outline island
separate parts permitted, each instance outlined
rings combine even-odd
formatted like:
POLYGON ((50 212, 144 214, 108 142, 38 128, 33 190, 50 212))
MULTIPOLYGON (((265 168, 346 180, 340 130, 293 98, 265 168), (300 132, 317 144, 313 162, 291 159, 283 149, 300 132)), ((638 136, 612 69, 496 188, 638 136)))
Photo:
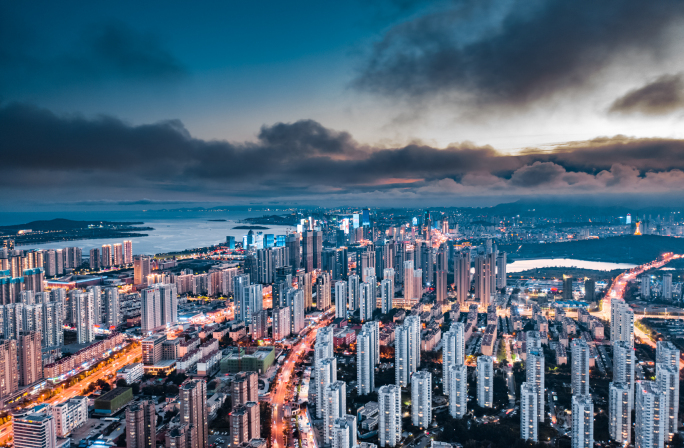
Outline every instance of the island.
POLYGON ((155 230, 151 227, 142 227, 143 222, 120 222, 98 221, 80 221, 58 218, 59 219, 34 221, 22 224, 4 226, 0 226, 0 239, 13 239, 16 246, 61 241, 68 241, 92 239, 145 237, 149 234, 142 232, 155 230))
POLYGON ((244 230, 265 230, 269 229, 269 227, 254 225, 251 226, 247 225, 240 225, 242 226, 237 226, 233 227, 233 229, 244 230))

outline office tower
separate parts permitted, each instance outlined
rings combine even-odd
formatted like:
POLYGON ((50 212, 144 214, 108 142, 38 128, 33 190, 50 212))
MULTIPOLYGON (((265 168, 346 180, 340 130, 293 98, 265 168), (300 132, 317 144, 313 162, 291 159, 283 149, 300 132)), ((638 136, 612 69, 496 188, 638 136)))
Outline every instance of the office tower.
POLYGON ((375 286, 375 277, 369 277, 373 283, 363 282, 360 286, 360 299, 359 303, 360 317, 361 322, 372 320, 374 312, 377 306, 377 300, 375 294, 376 289, 375 286))
POLYGON ((640 276, 640 292, 642 299, 646 299, 646 300, 650 298, 651 292, 650 285, 651 279, 649 274, 644 274, 640 276))
POLYGON ((271 249, 258 249, 256 252, 257 270, 257 274, 255 280, 258 283, 265 284, 269 284, 273 283, 273 275, 274 271, 273 258, 271 251, 271 249))
POLYGON ((403 268, 403 279, 404 283, 403 287, 404 293, 404 299, 405 305, 409 305, 412 298, 414 298, 414 268, 413 261, 405 261, 403 268))
POLYGON ((325 389, 328 385, 337 381, 337 367, 336 358, 332 357, 330 358, 322 359, 316 368, 317 393, 316 412, 317 418, 323 418, 324 401, 325 395, 324 393, 325 389))
POLYGON ((286 240, 286 246, 289 250, 290 261, 289 263, 294 273, 300 268, 301 253, 300 248, 300 234, 295 232, 287 235, 286 240))
POLYGON ((334 420, 332 431, 332 448, 354 448, 357 444, 357 427, 356 416, 346 414, 334 420))
POLYGON ((63 330, 62 326, 63 322, 63 316, 62 303, 58 302, 46 302, 41 305, 42 309, 43 328, 42 339, 42 344, 43 348, 63 346, 63 330))
POLYGON ((475 297, 479 300, 481 305, 488 306, 491 301, 491 290, 492 278, 491 267, 489 257, 485 255, 475 257, 475 297))
POLYGON ((504 251, 497 256, 496 261, 496 285, 497 289, 501 289, 506 287, 507 265, 507 256, 504 251))
POLYGON ((188 448, 202 448, 208 446, 208 423, 206 401, 206 382, 201 379, 188 379, 180 386, 180 422, 183 424, 194 425, 197 429, 197 441, 196 445, 188 448))
POLYGON ((252 321, 250 325, 250 329, 251 337, 252 341, 256 341, 268 337, 268 310, 262 310, 253 314, 252 321))
POLYGON ((237 320, 243 321, 247 325, 251 323, 251 319, 253 314, 263 309, 263 294, 262 285, 258 284, 251 284, 243 287, 240 299, 241 300, 237 307, 237 314, 236 316, 237 320))
POLYGON ((126 423, 126 448, 156 448, 156 415, 154 402, 147 400, 142 400, 129 405, 126 409, 125 419, 126 423))
POLYGON ((534 383, 523 382, 521 386, 520 401, 520 438, 525 440, 538 441, 538 413, 539 415, 538 406, 539 402, 537 389, 534 383))
POLYGON ((72 304, 74 312, 74 321, 77 331, 77 338, 79 344, 88 343, 94 341, 95 337, 94 333, 95 317, 95 310, 94 295, 78 291, 70 298, 75 302, 72 304))
POLYGON ((314 241, 313 231, 304 231, 302 234, 301 244, 302 252, 302 268, 308 273, 314 270, 314 241))
POLYGON ((563 275, 563 300, 569 301, 573 300, 573 277, 568 275, 563 275))
POLYGON ((359 308, 360 296, 360 280, 359 275, 353 274, 348 277, 348 308, 351 313, 355 311, 359 308))
POLYGON ((611 382, 609 385, 609 430, 611 438, 617 442, 626 446, 631 442, 631 410, 633 407, 634 396, 629 384, 622 382, 611 382))
POLYGON ((241 308, 245 302, 244 293, 245 295, 245 288, 249 286, 251 282, 249 274, 242 274, 240 275, 236 275, 233 279, 233 289, 236 320, 241 313, 242 313, 241 308))
POLYGON ((633 345, 633 340, 634 314, 630 307, 623 300, 617 299, 611 299, 611 341, 623 341, 627 342, 631 345, 633 345))
POLYGON ((432 374, 427 371, 418 371, 413 374, 411 378, 411 410, 412 424, 422 429, 428 428, 432 421, 432 374))
POLYGON ((298 282, 298 286, 299 290, 303 292, 303 297, 305 310, 309 310, 313 307, 313 303, 312 294, 313 284, 312 273, 308 272, 300 272, 297 274, 298 282))
POLYGON ((255 372, 238 372, 235 376, 231 384, 231 392, 232 408, 234 409, 249 402, 258 402, 258 374, 255 372))
POLYGON ((664 363, 656 363, 656 384, 660 390, 664 392, 666 396, 666 407, 663 413, 665 420, 665 442, 669 442, 677 431, 678 427, 679 397, 679 371, 678 367, 673 367, 664 363))
POLYGON ((132 264, 133 262, 133 258, 132 241, 130 240, 125 240, 123 243, 123 260, 124 264, 132 264))
POLYGON ((396 385, 386 385, 381 387, 378 392, 379 414, 379 423, 378 438, 381 447, 393 447, 399 444, 401 439, 402 427, 401 402, 401 388, 396 385))
POLYGON ((679 370, 680 351, 669 341, 658 341, 656 344, 656 363, 661 363, 669 366, 679 370))
POLYGON ((464 252, 459 252, 454 260, 454 280, 457 291, 457 295, 458 303, 462 306, 464 305, 467 299, 471 284, 470 275, 470 267, 471 263, 469 251, 462 251, 464 252))
POLYGON ((3 399, 18 390, 19 384, 19 373, 17 367, 17 359, 18 355, 17 350, 17 341, 14 339, 5 339, 0 341, 0 399, 3 399))
POLYGON ((477 398, 478 406, 490 408, 493 407, 493 383, 494 377, 493 364, 493 360, 491 356, 486 356, 482 355, 477 358, 477 398))
POLYGON ((593 448, 594 442, 594 409, 592 399, 590 395, 573 395, 572 400, 572 425, 571 448, 593 448))
POLYGON ((446 244, 442 244, 438 250, 436 256, 436 267, 435 282, 436 304, 444 304, 447 300, 447 285, 448 263, 448 252, 446 244))
POLYGON ((590 395, 589 370, 590 349, 587 343, 582 339, 577 338, 572 341, 571 347, 572 363, 571 367, 572 389, 573 395, 590 395))
MULTIPOLYGON (((102 268, 100 257, 100 250, 96 248, 90 250, 89 265, 90 270, 98 270, 102 268)), ((47 274, 50 275, 57 275, 57 262, 56 251, 50 251, 50 262, 51 264, 54 256, 55 266, 54 274, 47 274)))
POLYGON ((147 256, 135 256, 133 261, 134 267, 134 285, 147 285, 147 279, 151 272, 151 258, 147 256))
POLYGON ((15 418, 13 421, 13 440, 15 448, 56 448, 57 444, 56 426, 54 418, 50 413, 31 413, 30 414, 15 418))
POLYGON ((322 272, 318 277, 316 281, 316 302, 318 310, 325 311, 329 309, 331 305, 331 277, 330 273, 326 272, 322 272))
POLYGON ((114 287, 107 287, 104 291, 104 316, 105 327, 109 329, 118 327, 120 320, 119 316, 120 310, 119 295, 118 288, 114 287))
POLYGON ((672 274, 663 274, 662 285, 662 294, 663 298, 667 300, 671 300, 672 298, 672 274))
POLYGON ((357 371, 358 395, 366 395, 372 393, 375 387, 374 380, 374 370, 375 366, 374 357, 374 336, 369 329, 364 329, 357 335, 357 371))
POLYGON ((305 310, 304 295, 301 290, 290 288, 286 293, 286 298, 288 306, 290 309, 290 316, 291 334, 297 335, 304 329, 305 323, 305 310))
POLYGON ((595 279, 586 278, 584 284, 585 292, 584 301, 591 303, 596 301, 596 294, 595 279))
POLYGON ((337 281, 335 284, 335 307, 336 305, 335 317, 338 318, 346 319, 347 297, 347 283, 343 281, 337 281))
POLYGON ((114 266, 121 266, 123 263, 123 247, 121 243, 117 243, 112 246, 112 261, 114 266))
POLYGON ((111 267, 113 262, 112 246, 110 245, 103 245, 101 248, 101 264, 103 268, 111 267))
POLYGON ((449 376, 451 372, 449 366, 461 366, 464 362, 465 345, 464 334, 464 324, 457 322, 453 322, 448 331, 444 334, 443 341, 443 382, 444 394, 450 396, 450 389, 451 382, 449 376))
POLYGON ((313 247, 313 269, 321 269, 322 265, 322 253, 323 231, 313 231, 313 241, 312 239, 313 247))
POLYGON ((635 437, 634 444, 636 448, 663 448, 667 429, 667 395, 653 381, 637 381, 636 385, 635 424, 634 429, 635 437))
POLYGON ((324 418, 324 439, 327 444, 332 444, 333 436, 333 427, 335 420, 345 415, 346 413, 346 383, 342 381, 336 381, 327 385, 323 391, 324 399, 323 420, 324 418))
MULTIPOLYGON (((635 357, 634 350, 628 342, 618 341, 613 344, 613 383, 623 383, 627 384, 630 390, 630 396, 634 397, 634 384, 635 378, 634 374, 635 366, 635 357)), ((633 408, 633 400, 630 400, 630 408, 633 408)))
POLYGON ((468 373, 466 364, 452 365, 446 367, 450 372, 444 377, 448 377, 449 383, 448 387, 449 405, 449 411, 451 416, 455 418, 461 418, 467 413, 467 399, 468 401, 467 388, 468 384, 467 377, 468 373))
POLYGON ((273 309, 273 332, 272 336, 275 341, 279 341, 287 337, 291 334, 290 312, 290 308, 286 306, 282 307, 278 307, 273 309))
POLYGON ((19 382, 21 386, 28 386, 39 381, 43 376, 43 370, 41 346, 41 336, 40 332, 30 331, 28 332, 20 332, 18 341, 19 369, 19 382))
POLYGON ((386 279, 381 281, 381 310, 382 314, 388 314, 393 307, 394 290, 393 292, 393 281, 389 279, 386 279))
POLYGON ((416 316, 407 316, 403 324, 395 328, 395 375, 396 385, 403 387, 407 387, 412 374, 417 371, 420 361, 420 319, 416 316))
POLYGON ((526 364, 526 382, 529 384, 534 386, 538 399, 537 409, 539 422, 544 422, 545 387, 544 380, 544 369, 545 371, 544 354, 543 349, 536 347, 531 347, 527 346, 526 364))
POLYGON ((412 298, 419 300, 422 298, 423 288, 423 278, 422 269, 414 269, 413 274, 414 272, 413 283, 413 291, 412 298))

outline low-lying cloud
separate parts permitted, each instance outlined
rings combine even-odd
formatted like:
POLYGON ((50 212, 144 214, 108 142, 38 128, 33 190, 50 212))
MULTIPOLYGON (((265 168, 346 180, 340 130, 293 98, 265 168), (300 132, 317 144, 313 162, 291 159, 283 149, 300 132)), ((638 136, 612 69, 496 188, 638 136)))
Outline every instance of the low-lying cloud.
POLYGON ((684 108, 684 80, 682 74, 664 75, 641 87, 628 92, 623 96, 615 100, 610 107, 609 112, 623 114, 663 115, 684 108))

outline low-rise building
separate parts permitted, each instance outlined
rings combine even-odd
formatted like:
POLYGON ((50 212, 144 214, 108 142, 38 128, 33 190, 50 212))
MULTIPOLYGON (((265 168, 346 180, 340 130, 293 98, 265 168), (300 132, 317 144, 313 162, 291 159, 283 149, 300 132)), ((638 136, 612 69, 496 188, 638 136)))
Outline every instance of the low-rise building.
POLYGON ((78 396, 51 407, 51 412, 55 420, 57 436, 63 438, 69 436, 73 430, 84 424, 88 418, 88 398, 83 396, 78 396))
POLYGON ((139 381, 142 377, 144 373, 143 363, 134 363, 125 366, 117 371, 117 379, 124 379, 128 385, 139 381))

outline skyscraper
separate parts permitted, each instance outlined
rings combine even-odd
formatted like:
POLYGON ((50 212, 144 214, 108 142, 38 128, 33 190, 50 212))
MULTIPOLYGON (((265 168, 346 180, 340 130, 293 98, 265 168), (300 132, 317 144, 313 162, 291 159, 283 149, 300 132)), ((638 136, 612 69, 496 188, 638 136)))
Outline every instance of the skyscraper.
POLYGON ((642 300, 649 300, 651 295, 651 287, 650 289, 651 278, 649 274, 644 274, 640 276, 640 292, 642 300))
POLYGON ((663 448, 667 429, 666 423, 667 419, 667 395, 653 381, 637 381, 636 385, 635 426, 634 428, 635 436, 634 444, 636 448, 663 448))
POLYGON ((430 372, 426 371, 416 371, 411 378, 411 410, 412 424, 422 429, 428 428, 432 421, 432 376, 430 372))
POLYGON ((660 390, 664 392, 666 396, 666 407, 663 413, 663 418, 665 418, 665 442, 671 441, 678 428, 679 396, 679 370, 664 363, 656 363, 656 384, 660 390))
POLYGON ((20 381, 20 386, 28 386, 37 382, 44 377, 43 372, 41 345, 41 336, 40 332, 30 331, 28 332, 20 332, 18 341, 18 345, 20 381))
POLYGON ((623 300, 617 299, 611 299, 611 341, 623 341, 627 342, 631 345, 633 345, 633 340, 634 314, 630 307, 623 300))
POLYGON ((123 263, 123 247, 121 243, 117 243, 112 246, 113 252, 112 250, 112 255, 113 265, 116 266, 121 266, 123 263))
POLYGON ((585 293, 584 300, 589 303, 595 302, 596 298, 596 291, 595 280, 590 278, 586 278, 584 284, 585 293))
POLYGON ((530 440, 536 442, 538 439, 538 406, 539 402, 536 387, 534 383, 525 382, 521 384, 520 403, 520 438, 524 440, 530 440))
POLYGON ((356 416, 345 414, 334 421, 332 432, 332 448, 354 448, 357 444, 357 429, 356 416))
POLYGON ((133 263, 133 258, 132 241, 130 240, 125 240, 123 243, 123 258, 124 264, 129 264, 133 263))
POLYGON ((117 327, 120 322, 119 315, 120 311, 119 292, 117 287, 107 287, 104 291, 104 320, 106 328, 117 327))
POLYGON ((305 306, 304 293, 298 289, 291 288, 286 291, 286 298, 288 306, 290 309, 290 316, 291 334, 297 335, 304 329, 305 323, 305 306))
POLYGON ((671 342, 667 341, 658 341, 656 344, 656 363, 662 363, 675 368, 679 370, 679 365, 680 353, 678 349, 671 342))
POLYGON ((0 399, 4 398, 18 390, 19 384, 19 373, 17 367, 17 341, 13 339, 7 339, 3 340, 0 340, 0 399))
POLYGON ((291 334, 290 312, 290 308, 286 306, 281 307, 277 307, 273 308, 273 325, 272 329, 273 333, 272 336, 275 341, 279 341, 287 337, 291 334))
POLYGON ((242 287, 241 293, 238 298, 236 319, 245 322, 245 324, 251 323, 251 318, 253 314, 263 309, 263 294, 262 285, 258 284, 247 284, 242 287))
POLYGON ((58 302, 45 302, 41 304, 42 310, 43 327, 42 340, 43 348, 63 346, 63 330, 62 326, 63 322, 63 314, 62 303, 58 302))
POLYGON ((609 385, 609 430, 611 438, 620 444, 627 445, 631 442, 631 410, 633 407, 634 396, 629 384, 622 382, 611 382, 609 385))
POLYGON ((491 356, 482 355, 477 358, 477 396, 478 406, 485 408, 489 408, 493 407, 493 383, 494 377, 493 364, 493 360, 491 356))
POLYGON ((180 420, 182 424, 194 425, 197 429, 197 433, 196 444, 187 448, 202 448, 208 446, 208 420, 206 402, 206 382, 202 379, 188 379, 180 386, 180 420))
POLYGON ((347 299, 347 283, 343 281, 336 281, 335 284, 335 304, 336 308, 335 313, 335 317, 338 318, 346 319, 347 299))
POLYGON ((662 285, 662 293, 663 299, 670 300, 672 299, 672 274, 663 274, 662 285))
POLYGON ((496 261, 496 285, 497 289, 501 289, 506 287, 507 265, 507 256, 504 251, 497 256, 496 261))
POLYGON ((359 302, 360 318, 361 322, 372 320, 374 312, 377 306, 377 299, 375 294, 376 290, 375 283, 375 277, 369 277, 372 282, 363 282, 360 286, 360 304, 359 302))
POLYGON ((369 329, 364 329, 357 335, 357 373, 358 395, 366 395, 372 393, 375 387, 374 380, 374 369, 375 363, 374 356, 374 336, 369 329))
MULTIPOLYGON (((98 270, 102 268, 100 257, 100 251, 98 248, 90 249, 89 262, 89 268, 92 270, 98 270)), ((49 251, 48 257, 49 263, 50 268, 46 269, 47 275, 52 276, 57 275, 56 251, 49 251), (52 264, 54 261, 55 265, 54 271, 52 268, 52 264)))
POLYGON ((573 277, 568 275, 563 275, 563 300, 570 301, 574 300, 573 299, 573 277))
POLYGON ((526 382, 531 385, 533 385, 538 399, 537 409, 539 422, 544 422, 545 387, 544 376, 545 367, 544 366, 544 351, 540 348, 527 346, 526 363, 526 382))
POLYGON ((378 438, 381 447, 393 447, 399 444, 401 439, 402 427, 401 402, 401 390, 399 386, 395 385, 385 385, 380 388, 378 392, 379 414, 379 423, 378 438))
POLYGON ((393 307, 393 280, 386 279, 381 281, 381 314, 388 314, 393 307))
POLYGON ((318 310, 325 311, 329 309, 331 305, 331 276, 329 272, 323 272, 317 277, 316 284, 316 296, 317 294, 316 303, 316 307, 318 310))
POLYGON ((492 271, 492 267, 490 263, 490 258, 486 255, 482 255, 475 258, 475 274, 474 278, 475 284, 475 297, 479 300, 481 305, 486 306, 490 305, 491 299, 492 271))
POLYGON ((353 274, 348 277, 348 305, 349 311, 353 313, 355 311, 359 308, 360 298, 360 280, 359 275, 353 274))
POLYGON ((464 363, 460 365, 451 365, 447 367, 449 371, 448 375, 449 381, 449 411, 451 416, 455 418, 462 418, 467 412, 467 399, 468 401, 467 388, 468 384, 467 377, 467 367, 464 363))
POLYGON ((126 421, 126 448, 156 448, 156 418, 155 405, 152 401, 146 400, 142 400, 129 405, 126 409, 125 419, 126 421))
POLYGON ((453 322, 448 331, 444 334, 443 351, 443 385, 445 395, 450 396, 451 381, 449 376, 451 372, 450 366, 461 366, 464 362, 465 343, 464 336, 464 324, 457 322, 453 322))
POLYGON ((572 387, 573 395, 590 395, 589 378, 589 369, 590 349, 587 343, 582 339, 577 338, 572 341, 571 347, 572 363, 571 369, 572 387))
POLYGON ((134 285, 147 285, 147 279, 151 272, 151 258, 147 256, 135 256, 133 261, 134 267, 134 285))
POLYGON ((231 393, 232 407, 234 410, 237 406, 244 405, 249 402, 258 402, 258 374, 255 372, 238 372, 235 376, 231 384, 231 393))
POLYGON ((324 391, 328 385, 337 381, 337 367, 336 358, 332 357, 323 359, 319 362, 316 369, 317 393, 316 414, 317 418, 323 418, 324 403, 325 395, 324 391))
POLYGON ((471 263, 469 251, 463 251, 458 253, 454 261, 454 279, 457 290, 458 303, 463 306, 466 302, 471 283, 470 276, 470 267, 471 263))
POLYGON ((590 395, 573 395, 572 400, 572 425, 571 448, 593 448, 594 444, 594 409, 592 400, 590 395))
POLYGON ((111 267, 113 264, 113 259, 112 246, 110 245, 103 245, 101 248, 101 263, 103 268, 111 267))
POLYGON ((409 305, 414 297, 414 268, 413 261, 405 261, 403 268, 403 278, 404 304, 409 305))
POLYGON ((301 243, 302 253, 302 268, 308 273, 314 270, 314 231, 305 231, 302 235, 301 243))
POLYGON ((77 330, 77 339, 80 344, 87 343, 94 341, 95 337, 94 333, 95 315, 95 310, 94 295, 78 291, 71 296, 71 300, 75 301, 72 305, 74 310, 75 325, 77 330))
POLYGON ((300 268, 301 255, 300 240, 300 234, 295 232, 287 235, 286 240, 286 246, 289 250, 290 264, 294 273, 300 268))
POLYGON ((333 428, 335 420, 345 415, 346 413, 346 383, 342 381, 336 381, 326 386, 323 393, 324 397, 323 401, 324 405, 323 413, 324 425, 324 439, 327 444, 332 444, 333 438, 333 428))
POLYGON ((446 244, 442 244, 438 250, 436 256, 436 270, 435 281, 436 303, 439 304, 444 304, 447 299, 447 284, 448 262, 448 252, 446 244))
POLYGON ((403 324, 395 328, 395 384, 401 387, 408 387, 411 375, 418 370, 420 363, 420 320, 418 316, 407 316, 403 324))
MULTIPOLYGON (((635 364, 635 359, 634 350, 628 342, 622 341, 613 342, 613 383, 624 383, 630 388, 630 396, 634 397, 634 384, 635 378, 634 374, 635 364)), ((633 398, 630 401, 630 409, 634 407, 633 398)))

